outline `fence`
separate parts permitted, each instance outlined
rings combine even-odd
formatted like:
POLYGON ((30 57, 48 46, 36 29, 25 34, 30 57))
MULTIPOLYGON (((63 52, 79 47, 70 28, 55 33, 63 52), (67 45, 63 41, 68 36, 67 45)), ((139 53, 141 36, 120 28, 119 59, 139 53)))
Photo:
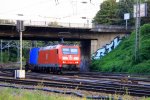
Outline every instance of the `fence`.
MULTIPOLYGON (((55 22, 49 21, 36 21, 28 20, 24 20, 24 26, 32 26, 47 27, 60 27, 64 28, 62 27, 66 28, 64 27, 71 28, 92 28, 92 24, 86 23, 71 23, 59 22, 53 21, 55 22)), ((16 25, 16 20, 6 20, 0 19, 0 24, 3 25, 16 25)))

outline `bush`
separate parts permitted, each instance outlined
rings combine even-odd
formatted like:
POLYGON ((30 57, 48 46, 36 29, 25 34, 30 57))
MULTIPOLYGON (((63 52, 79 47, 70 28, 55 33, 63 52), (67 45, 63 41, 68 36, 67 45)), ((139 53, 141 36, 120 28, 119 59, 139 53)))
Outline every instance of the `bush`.
POLYGON ((110 52, 110 53, 98 60, 93 60, 90 68, 93 70, 97 70, 103 72, 120 72, 137 73, 150 73, 150 39, 150 24, 145 24, 145 25, 141 27, 140 43, 139 56, 139 60, 137 61, 135 61, 134 53, 135 49, 135 32, 132 32, 129 38, 123 39, 123 40, 116 49, 110 52))

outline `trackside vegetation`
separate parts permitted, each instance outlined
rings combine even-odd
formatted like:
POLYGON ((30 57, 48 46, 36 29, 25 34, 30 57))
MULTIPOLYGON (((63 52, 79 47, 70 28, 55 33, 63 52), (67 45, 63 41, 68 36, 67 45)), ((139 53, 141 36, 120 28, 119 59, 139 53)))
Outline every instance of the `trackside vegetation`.
POLYGON ((38 90, 28 91, 30 90, 19 89, 5 88, 1 88, 0 91, 0 100, 85 100, 85 98, 81 98, 69 95, 61 94, 52 93, 39 91, 38 90))
MULTIPOLYGON (((89 99, 85 97, 78 97, 71 95, 67 95, 64 93, 65 94, 60 94, 47 92, 35 90, 29 91, 31 90, 20 89, 6 88, 2 88, 1 86, 0 91, 0 100, 92 100, 94 99, 89 99)), ((150 100, 150 98, 144 97, 134 97, 127 94, 128 95, 122 95, 122 100, 150 100)), ((120 97, 119 95, 115 94, 112 96, 116 99, 114 100, 118 100, 118 97, 120 97)), ((103 99, 97 99, 100 100, 105 100, 103 99)), ((111 98, 111 95, 110 96, 111 98)))
POLYGON ((102 72, 119 72, 136 73, 150 73, 150 24, 144 24, 140 29, 140 44, 139 48, 140 48, 138 53, 139 55, 139 57, 137 61, 135 61, 135 55, 134 57, 135 49, 135 31, 128 37, 124 38, 117 48, 112 51, 100 59, 98 60, 93 60, 91 65, 91 69, 94 70, 102 72))

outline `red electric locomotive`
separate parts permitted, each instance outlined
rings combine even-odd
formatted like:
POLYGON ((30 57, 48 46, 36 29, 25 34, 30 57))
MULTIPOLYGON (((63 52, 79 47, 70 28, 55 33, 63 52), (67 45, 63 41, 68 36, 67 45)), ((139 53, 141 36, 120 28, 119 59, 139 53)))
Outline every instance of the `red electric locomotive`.
POLYGON ((30 60, 28 64, 26 66, 26 70, 32 70, 45 71, 49 72, 49 71, 53 72, 57 72, 63 70, 61 69, 70 70, 79 70, 80 68, 79 69, 80 63, 80 50, 79 46, 74 46, 60 45, 57 45, 53 46, 49 46, 36 49, 36 54, 35 52, 35 48, 32 50, 31 48, 30 55, 30 60))

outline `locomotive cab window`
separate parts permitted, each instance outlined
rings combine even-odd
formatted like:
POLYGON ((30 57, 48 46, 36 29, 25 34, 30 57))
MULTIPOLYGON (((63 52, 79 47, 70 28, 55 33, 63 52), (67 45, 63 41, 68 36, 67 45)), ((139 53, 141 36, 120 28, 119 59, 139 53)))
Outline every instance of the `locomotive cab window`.
POLYGON ((63 48, 62 50, 63 54, 70 54, 70 52, 69 48, 63 48))
POLYGON ((63 48, 62 50, 63 54, 78 54, 78 49, 76 48, 63 48))
POLYGON ((71 48, 70 50, 71 54, 78 54, 78 49, 76 48, 71 48))

